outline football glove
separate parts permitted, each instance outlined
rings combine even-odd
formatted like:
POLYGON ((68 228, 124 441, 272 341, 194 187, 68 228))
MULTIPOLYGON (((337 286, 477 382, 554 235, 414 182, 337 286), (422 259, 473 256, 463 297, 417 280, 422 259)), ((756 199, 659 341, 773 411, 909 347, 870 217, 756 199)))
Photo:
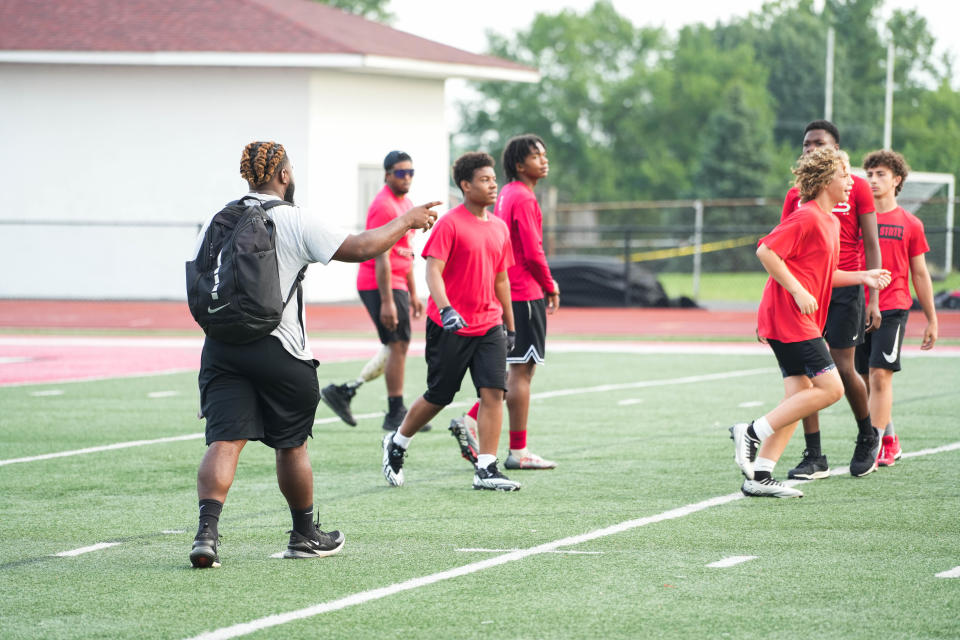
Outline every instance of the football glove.
POLYGON ((504 324, 504 332, 506 337, 507 351, 508 354, 514 350, 516 343, 516 332, 508 330, 504 324))
POLYGON ((467 327, 468 325, 456 310, 450 305, 440 309, 440 313, 443 329, 447 331, 455 331, 467 327))

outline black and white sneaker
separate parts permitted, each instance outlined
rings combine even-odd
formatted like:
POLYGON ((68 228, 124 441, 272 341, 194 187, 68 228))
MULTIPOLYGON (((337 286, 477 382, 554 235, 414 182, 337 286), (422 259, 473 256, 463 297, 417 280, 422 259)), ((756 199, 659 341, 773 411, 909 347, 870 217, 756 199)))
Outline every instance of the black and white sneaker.
POLYGON ((520 483, 509 479, 501 473, 497 467, 497 462, 495 461, 485 468, 476 468, 473 483, 473 488, 477 490, 516 491, 521 488, 520 483))
POLYGON ((771 477, 760 480, 755 480, 749 479, 745 480, 741 488, 742 493, 749 497, 796 498, 803 497, 804 494, 800 490, 787 486, 771 477))
MULTIPOLYGON (((401 425, 407 413, 407 408, 402 406, 396 411, 390 411, 385 415, 382 427, 383 431, 393 432, 397 431, 401 425)), ((427 424, 419 429, 419 432, 424 432, 429 431, 433 428, 431 424, 427 424)))
POLYGON ((810 454, 809 450, 803 450, 803 458, 797 466, 788 471, 788 479, 794 479, 811 480, 825 478, 830 475, 830 470, 825 455, 814 456, 810 454))
POLYGON ((287 548, 283 554, 283 558, 312 558, 329 556, 338 553, 342 548, 345 541, 344 535, 339 531, 324 532, 319 527, 319 521, 312 526, 314 530, 311 536, 305 536, 294 530, 289 531, 290 537, 287 548))
POLYGON ((750 437, 747 431, 750 425, 746 423, 737 423, 729 429, 733 441, 735 446, 735 460, 743 475, 749 480, 753 480, 754 476, 754 462, 756 458, 759 442, 757 439, 750 437))
POLYGON ((210 529, 206 523, 198 532, 193 543, 192 549, 189 555, 191 563, 194 568, 217 568, 221 566, 219 561, 218 550, 220 542, 220 538, 218 534, 210 529))
POLYGON ((449 430, 458 443, 462 457, 469 462, 476 466, 479 447, 476 437, 476 434, 467 426, 463 417, 451 419, 449 430))
POLYGON ((344 384, 341 385, 331 384, 324 387, 321 391, 321 398, 326 405, 342 420, 350 426, 356 426, 357 423, 351 412, 350 405, 352 399, 356 393, 356 389, 344 384))
POLYGON ((383 458, 382 460, 384 477, 390 485, 398 487, 404 485, 403 463, 406 453, 406 449, 397 445, 393 441, 393 433, 389 433, 384 436, 382 441, 383 453, 383 458))
POLYGON ((855 448, 849 469, 852 476, 857 477, 862 477, 878 469, 878 459, 882 442, 881 438, 875 433, 872 437, 859 434, 857 439, 855 448))

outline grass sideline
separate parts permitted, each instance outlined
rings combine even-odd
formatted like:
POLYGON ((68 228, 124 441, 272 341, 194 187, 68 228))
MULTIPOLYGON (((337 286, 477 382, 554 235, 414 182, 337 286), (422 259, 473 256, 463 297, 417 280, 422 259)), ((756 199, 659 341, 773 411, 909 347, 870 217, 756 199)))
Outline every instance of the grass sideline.
MULTIPOLYGON (((342 554, 315 562, 270 559, 285 544, 289 518, 276 485, 271 451, 255 442, 246 449, 221 522, 223 568, 201 572, 188 569, 187 554, 196 524, 195 475, 204 444, 191 440, 0 467, 3 516, 0 520, 0 634, 5 638, 180 638, 278 613, 286 612, 467 564, 490 556, 462 548, 521 549, 738 491, 740 481, 725 426, 763 413, 779 400, 783 390, 771 356, 660 356, 616 354, 555 354, 537 373, 534 392, 581 389, 585 386, 659 381, 658 386, 575 393, 533 402, 532 449, 561 462, 557 471, 513 473, 525 486, 515 495, 471 491, 471 473, 444 426, 460 409, 441 412, 433 432, 417 435, 407 457, 407 487, 391 490, 380 475, 379 419, 365 419, 354 429, 335 421, 321 404, 311 448, 319 513, 325 527, 343 529, 348 539, 342 554), (690 384, 663 381, 760 368, 764 373, 690 384), (50 555, 101 542, 121 544, 70 558, 50 555)), ((957 637, 960 580, 933 577, 960 564, 960 450, 906 460, 866 478, 836 477, 805 485, 802 501, 742 500, 592 541, 570 549, 590 554, 544 554, 371 602, 260 631, 255 638, 476 638, 797 637, 957 637), (725 570, 705 566, 731 555, 754 555, 758 558, 725 570)), ((32 396, 57 385, 0 388, 0 450, 3 458, 200 432, 194 373, 70 384, 61 396, 32 396), (157 390, 177 394, 150 399, 157 390)), ((895 417, 906 452, 960 441, 955 415, 956 359, 912 358, 897 377, 895 417)), ((847 464, 855 433, 844 401, 823 413, 824 448, 834 466, 847 464)), ((383 385, 378 381, 359 391, 354 407, 357 414, 383 410, 383 385)), ((321 384, 356 374, 355 362, 320 366, 321 384)), ((423 363, 412 358, 407 378, 407 399, 422 391, 423 363)), ((796 435, 777 470, 780 477, 799 458, 803 439, 796 435)), ((457 399, 470 401, 468 388, 457 399)))
MULTIPOLYGON (((701 276, 699 302, 716 302, 759 303, 768 275, 763 272, 750 272, 748 273, 703 273, 701 276)), ((671 299, 682 296, 693 297, 693 277, 691 273, 657 273, 656 276, 671 299)), ((950 273, 945 279, 933 282, 935 292, 960 289, 960 273, 950 273)))

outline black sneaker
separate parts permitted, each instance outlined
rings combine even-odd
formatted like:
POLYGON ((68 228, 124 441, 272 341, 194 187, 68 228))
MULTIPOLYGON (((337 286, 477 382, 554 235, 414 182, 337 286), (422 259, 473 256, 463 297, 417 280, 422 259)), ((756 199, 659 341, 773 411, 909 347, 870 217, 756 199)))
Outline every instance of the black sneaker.
POLYGON ((520 483, 509 479, 500 472, 497 466, 497 462, 495 461, 485 468, 476 468, 473 483, 473 488, 479 490, 516 491, 521 488, 520 483))
POLYGON ((404 482, 404 476, 402 467, 406 453, 406 449, 395 444, 393 440, 393 433, 389 433, 384 436, 382 443, 383 455, 382 462, 383 474, 388 483, 392 486, 402 486, 404 482))
MULTIPOLYGON (((407 413, 407 408, 402 406, 401 406, 399 410, 387 413, 384 418, 382 428, 384 431, 393 432, 398 430, 404 419, 407 413)), ((418 432, 425 432, 432 429, 432 424, 425 424, 418 432)))
POLYGON ((788 479, 796 479, 811 480, 829 477, 830 473, 826 455, 812 456, 806 448, 803 452, 803 457, 799 464, 788 472, 788 479))
POLYGON ((221 566, 219 561, 218 550, 220 538, 218 534, 210 529, 209 525, 205 524, 201 530, 197 533, 189 556, 191 563, 194 568, 217 568, 221 566))
POLYGON ((329 384, 321 390, 321 398, 328 407, 342 420, 351 426, 356 426, 357 423, 352 414, 350 407, 350 402, 356 393, 356 389, 352 388, 345 384, 341 385, 329 384))
POLYGON ((345 539, 344 535, 339 531, 324 532, 319 527, 319 521, 313 525, 314 532, 311 537, 305 536, 294 530, 289 531, 290 537, 287 549, 283 552, 283 558, 313 558, 329 556, 337 553, 342 549, 345 539))
POLYGON ((862 434, 858 435, 854 452, 850 465, 850 472, 853 477, 862 477, 878 469, 877 462, 882 441, 880 437, 875 433, 872 437, 862 434))

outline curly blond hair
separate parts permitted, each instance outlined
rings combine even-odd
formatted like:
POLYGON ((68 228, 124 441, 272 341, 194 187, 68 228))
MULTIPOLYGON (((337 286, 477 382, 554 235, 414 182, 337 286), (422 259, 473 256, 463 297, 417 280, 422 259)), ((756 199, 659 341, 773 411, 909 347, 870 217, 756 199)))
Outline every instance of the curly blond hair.
POLYGON ((278 167, 282 166, 286 156, 284 145, 271 141, 267 142, 255 141, 245 146, 242 154, 240 170, 241 176, 253 187, 258 187, 271 180, 278 167))
POLYGON ((849 165, 849 159, 846 153, 831 147, 823 147, 800 156, 792 172, 796 177, 795 185, 799 191, 801 201, 806 202, 814 199, 834 178, 837 171, 849 165))

